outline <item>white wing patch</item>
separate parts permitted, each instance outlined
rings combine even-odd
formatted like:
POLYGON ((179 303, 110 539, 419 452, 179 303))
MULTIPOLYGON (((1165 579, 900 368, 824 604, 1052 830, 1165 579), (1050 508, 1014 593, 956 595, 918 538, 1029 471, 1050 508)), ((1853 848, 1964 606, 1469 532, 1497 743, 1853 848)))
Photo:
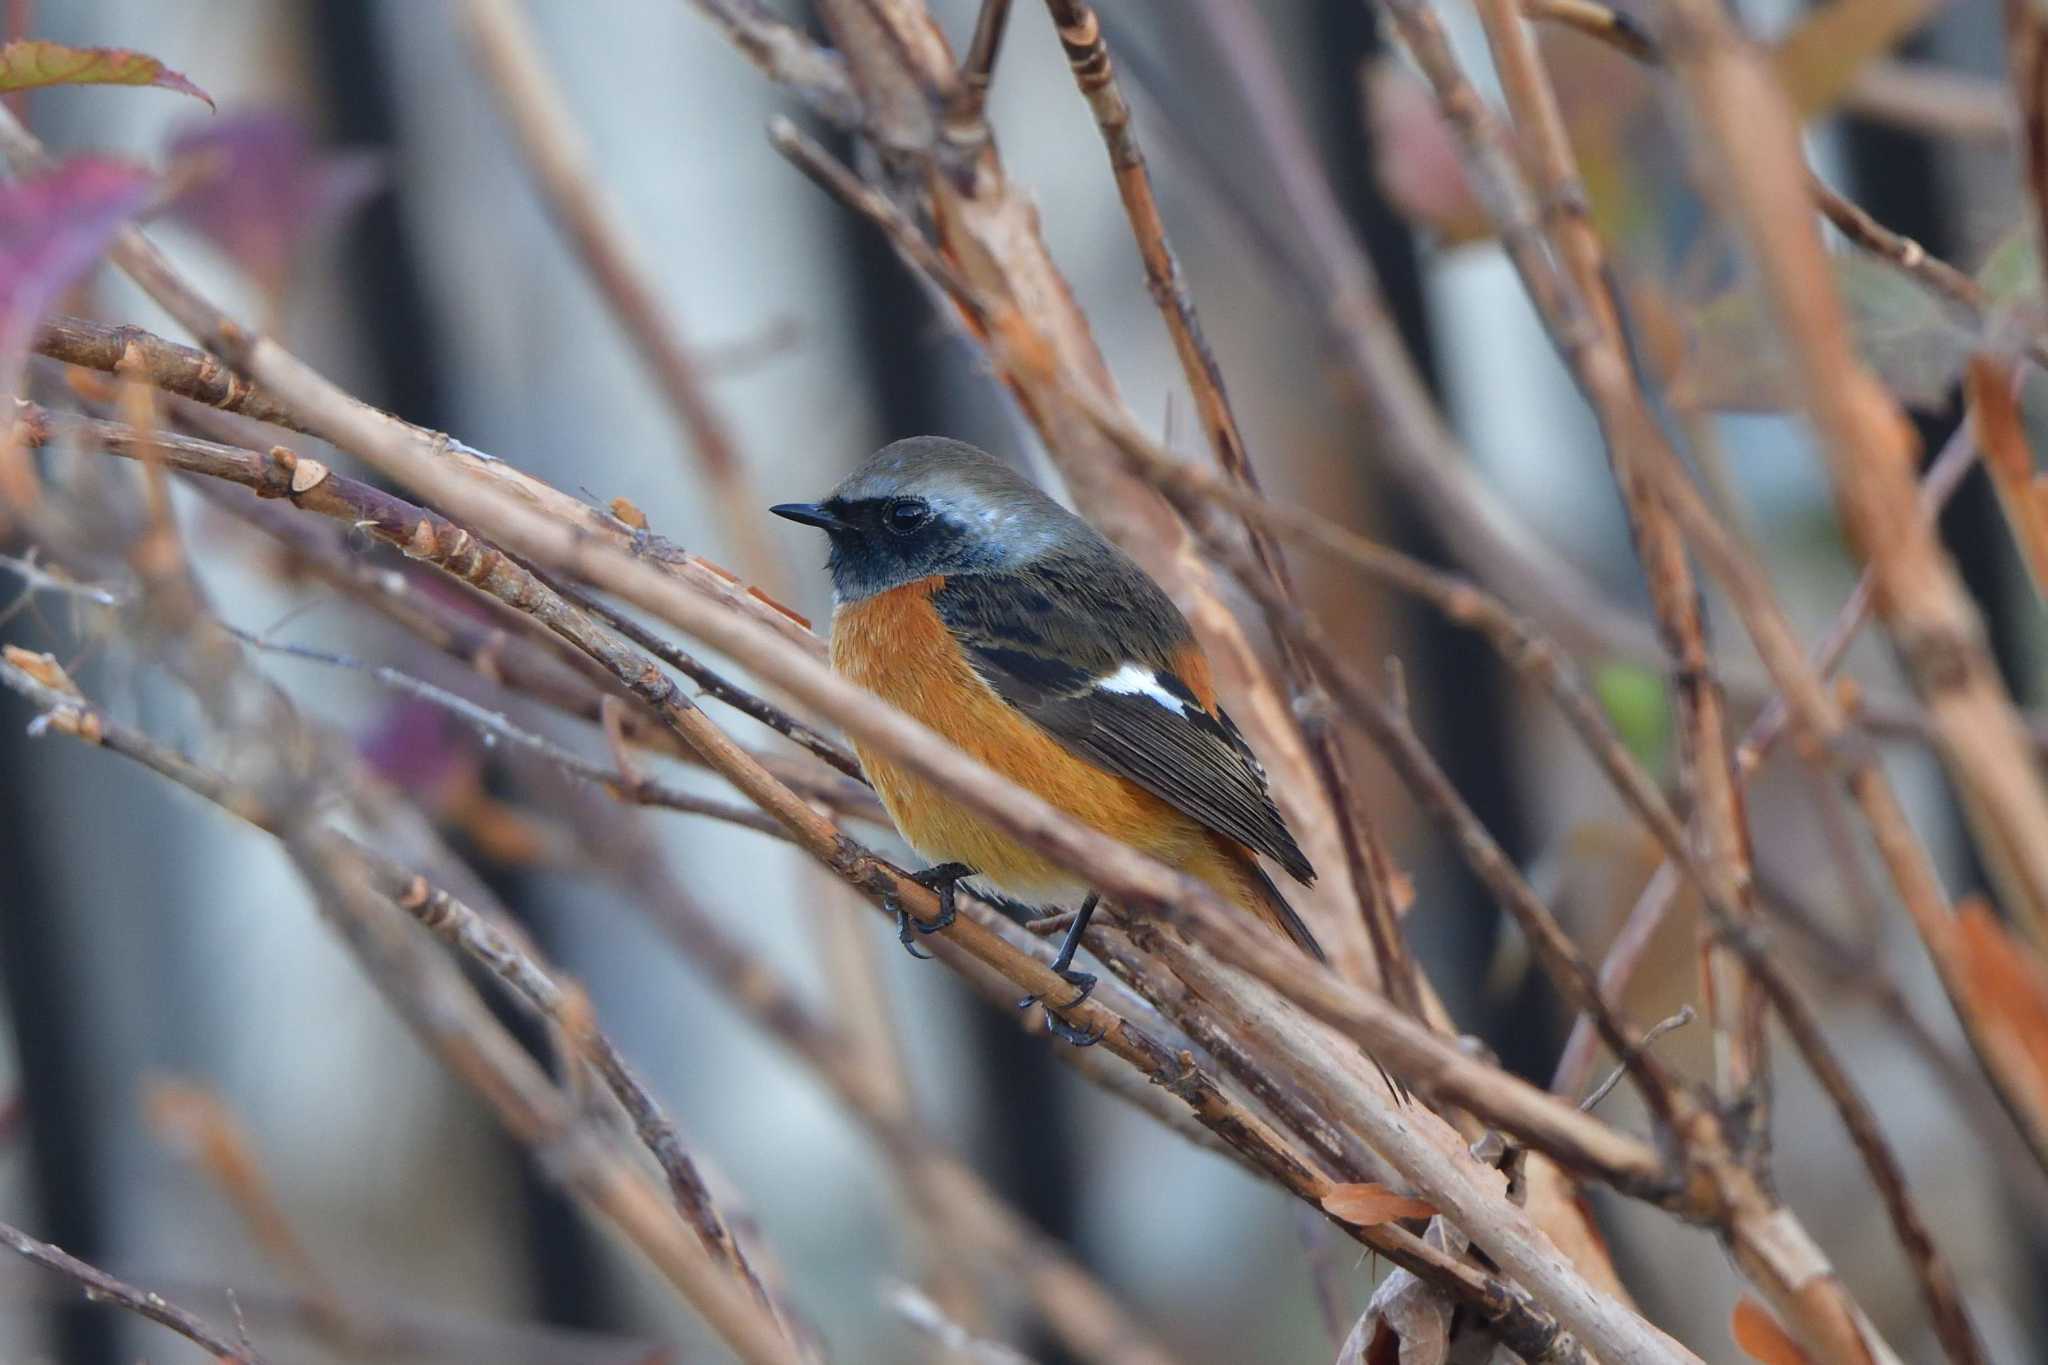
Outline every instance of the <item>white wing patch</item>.
POLYGON ((1135 663, 1126 663, 1114 673, 1095 679, 1093 685, 1096 689, 1122 695, 1141 695, 1147 697, 1176 714, 1187 716, 1186 704, 1161 684, 1156 673, 1135 663))

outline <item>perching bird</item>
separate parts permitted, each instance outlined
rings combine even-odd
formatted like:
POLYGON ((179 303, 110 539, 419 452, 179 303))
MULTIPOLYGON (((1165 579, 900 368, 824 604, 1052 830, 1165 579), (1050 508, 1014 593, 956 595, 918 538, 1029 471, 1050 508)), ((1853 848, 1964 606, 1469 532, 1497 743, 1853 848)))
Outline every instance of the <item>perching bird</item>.
MULTIPOLYGON (((1217 700, 1207 660, 1180 611, 1138 565, 1082 520, 985 452, 955 439, 916 436, 882 448, 821 503, 776 505, 774 514, 827 531, 835 601, 830 652, 835 669, 1076 819, 1208 883, 1229 901, 1280 930, 1320 961, 1322 950, 1256 860, 1263 853, 1304 885, 1315 875, 1269 796, 1264 770, 1217 700)), ((912 924, 928 933, 951 921, 953 883, 973 876, 1026 903, 1061 903, 1086 894, 1053 966, 1079 992, 1062 1010, 1086 998, 1094 979, 1071 966, 1098 898, 1069 871, 989 825, 884 753, 855 741, 855 748, 891 819, 912 849, 935 865, 915 877, 940 892, 942 913, 936 922, 915 921, 899 908, 899 930, 908 948, 912 924)), ((1068 1041, 1095 1041, 1050 1017, 1068 1041)))

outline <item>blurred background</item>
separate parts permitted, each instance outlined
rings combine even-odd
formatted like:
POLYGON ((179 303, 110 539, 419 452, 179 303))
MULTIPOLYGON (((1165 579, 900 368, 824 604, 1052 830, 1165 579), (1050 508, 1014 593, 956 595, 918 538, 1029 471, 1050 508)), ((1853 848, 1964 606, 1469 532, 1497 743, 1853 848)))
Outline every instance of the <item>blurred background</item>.
MULTIPOLYGON (((720 1348, 629 1256, 581 1221, 417 1048, 338 949, 273 844, 105 756, 27 737, 12 698, 0 713, 0 1215, 223 1321, 228 1288, 275 1358, 318 1358, 278 1313, 282 1275, 192 1159, 164 1085, 203 1085, 237 1116, 319 1269, 343 1295, 432 1325, 417 1359, 710 1360, 720 1348), (480 1324, 534 1324, 518 1357, 480 1324)), ((242 315, 269 317, 290 347, 369 400, 599 502, 626 496, 676 542, 736 565, 754 539, 778 558, 759 576, 816 621, 830 614, 818 543, 798 527, 726 525, 655 386, 547 213, 446 0, 15 0, 37 37, 149 51, 212 92, 220 115, 164 91, 37 92, 28 117, 53 148, 108 148, 155 162, 178 138, 256 125, 273 160, 258 198, 175 215, 156 236, 242 315)), ((883 245, 779 159, 762 128, 786 104, 685 0, 535 1, 527 7, 607 183, 704 371, 760 503, 814 498, 883 441, 924 431, 970 438, 1050 478, 1028 426, 883 245)), ((661 860, 723 921, 823 998, 832 954, 872 956, 923 1116, 1193 1362, 1328 1360, 1380 1271, 1280 1196, 1076 1079, 1010 1017, 896 948, 883 921, 759 835, 670 815, 650 822, 661 860)), ((878 1155, 808 1076, 720 1003, 624 892, 553 857, 554 831, 524 814, 537 792, 564 821, 577 799, 453 722, 335 669, 270 659, 275 676, 419 796, 557 959, 585 984, 616 1038, 781 1256, 792 1295, 846 1362, 912 1360, 924 1348, 883 1298, 920 1260, 878 1155)), ((1471 232, 1454 160, 1404 74, 1384 66, 1373 8, 1344 0, 1246 0, 1272 31, 1330 183, 1483 476, 1541 540, 1638 615, 1641 581, 1598 439, 1497 249, 1471 232)), ((1173 234, 1267 488, 1447 566, 1461 562, 1382 464, 1287 245, 1299 239, 1207 34, 1172 0, 1123 0, 1103 8, 1173 234)), ((1777 939, 1887 1125, 1998 1360, 2042 1359, 2048 1250, 2042 1173, 2015 1152, 1897 907, 1843 878, 1801 772, 1777 764, 1752 788, 1759 877, 1792 926, 1777 939)), ((1583 38, 1548 35, 1603 221, 1641 292, 1643 340, 1709 408, 1685 418, 1691 451, 1761 542, 1801 628, 1816 634, 1853 584, 1816 459, 1793 422, 1758 407, 1726 339, 1698 320, 1737 282, 1687 180, 1685 137, 1653 82, 1583 38)), ((1544 707, 1477 641, 1297 549, 1311 605, 1373 668, 1397 659, 1414 714, 1464 794, 1591 950, 1602 946, 1654 867, 1654 851, 1544 707)), ((1933 4, 1880 75, 1943 73, 1945 122, 1854 81, 1811 132, 1816 168, 1887 223, 1972 270, 2019 220, 1995 5, 1933 4)), ((1012 176, 1028 187, 1133 414, 1189 451, 1201 443, 1090 121, 1042 8, 1018 3, 993 90, 992 120, 1012 176)), ((1463 1029, 1546 1085, 1569 1023, 1493 907, 1364 752, 1358 764, 1416 895, 1407 930, 1463 1029)), ((1779 1058, 1779 1183, 1902 1353, 1930 1358, 1916 1301, 1863 1174, 1793 1058, 1779 1058)), ((384 663, 419 651, 321 586, 265 571, 265 544, 194 497, 179 501, 222 615, 244 629, 384 663)), ((1713 1238, 1604 1197, 1597 1204, 1622 1274, 1651 1317, 1713 1360, 1736 1357, 1726 1329, 1739 1283, 1713 1238)), ((0 1264, 0 1361, 187 1360, 193 1349, 0 1264)), ((1943 519, 2018 695, 2039 699, 2041 622, 1986 484, 1973 479, 1943 519)), ((0 635, 56 654, 112 709, 175 739, 190 718, 60 603, 12 612, 0 635)), ((1582 657, 1631 744, 1672 777, 1663 679, 1637 659, 1582 657)), ((1925 749, 1889 750, 1953 888, 1981 883, 1925 749)), ((1690 914, 1668 927, 1629 999, 1645 1021, 1696 998, 1690 914)), ((77 310, 179 334, 124 282, 103 271, 77 310)), ((1811 17, 1784 0, 1742 6, 1755 32, 1776 38, 1811 17)), ((1903 691, 1882 648, 1862 646, 1851 667, 1869 689, 1903 691)), ((1699 1026, 1658 1044, 1692 1075, 1712 1069, 1699 1026)), ((1937 374, 1923 429, 1933 450, 1956 416, 1937 374)), ((993 1330, 1046 1362, 1062 1357, 1022 1319, 993 1330)), ((1462 6, 1447 6, 1462 53, 1484 72, 1484 47, 1462 6)), ((935 0, 949 37, 964 45, 976 6, 935 0)), ((1736 669, 1754 669, 1732 622, 1716 641, 1736 669)), ((452 664, 429 676, 457 689, 478 684, 452 664)), ((1602 1113, 1629 1123, 1625 1090, 1602 1113)))

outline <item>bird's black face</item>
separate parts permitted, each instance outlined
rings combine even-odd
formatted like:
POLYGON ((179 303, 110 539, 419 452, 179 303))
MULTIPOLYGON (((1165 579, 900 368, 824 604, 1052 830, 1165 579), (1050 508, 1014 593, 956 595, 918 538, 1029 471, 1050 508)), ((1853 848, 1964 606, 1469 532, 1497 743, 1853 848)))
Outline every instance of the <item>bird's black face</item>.
POLYGON ((906 494, 850 500, 836 496, 820 504, 782 504, 769 509, 776 515, 827 531, 831 546, 827 566, 834 581, 835 597, 842 602, 858 601, 926 577, 992 567, 1000 557, 976 539, 964 518, 924 497, 906 494))

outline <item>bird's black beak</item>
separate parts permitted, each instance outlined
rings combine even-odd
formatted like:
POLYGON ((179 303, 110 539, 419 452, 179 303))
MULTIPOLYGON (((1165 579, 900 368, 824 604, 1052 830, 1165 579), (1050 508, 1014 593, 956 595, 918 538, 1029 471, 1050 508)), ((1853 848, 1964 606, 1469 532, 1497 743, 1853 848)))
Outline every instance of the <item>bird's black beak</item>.
POLYGON ((769 509, 772 514, 799 523, 830 531, 851 529, 849 524, 835 516, 820 504, 789 503, 774 506, 769 509))

